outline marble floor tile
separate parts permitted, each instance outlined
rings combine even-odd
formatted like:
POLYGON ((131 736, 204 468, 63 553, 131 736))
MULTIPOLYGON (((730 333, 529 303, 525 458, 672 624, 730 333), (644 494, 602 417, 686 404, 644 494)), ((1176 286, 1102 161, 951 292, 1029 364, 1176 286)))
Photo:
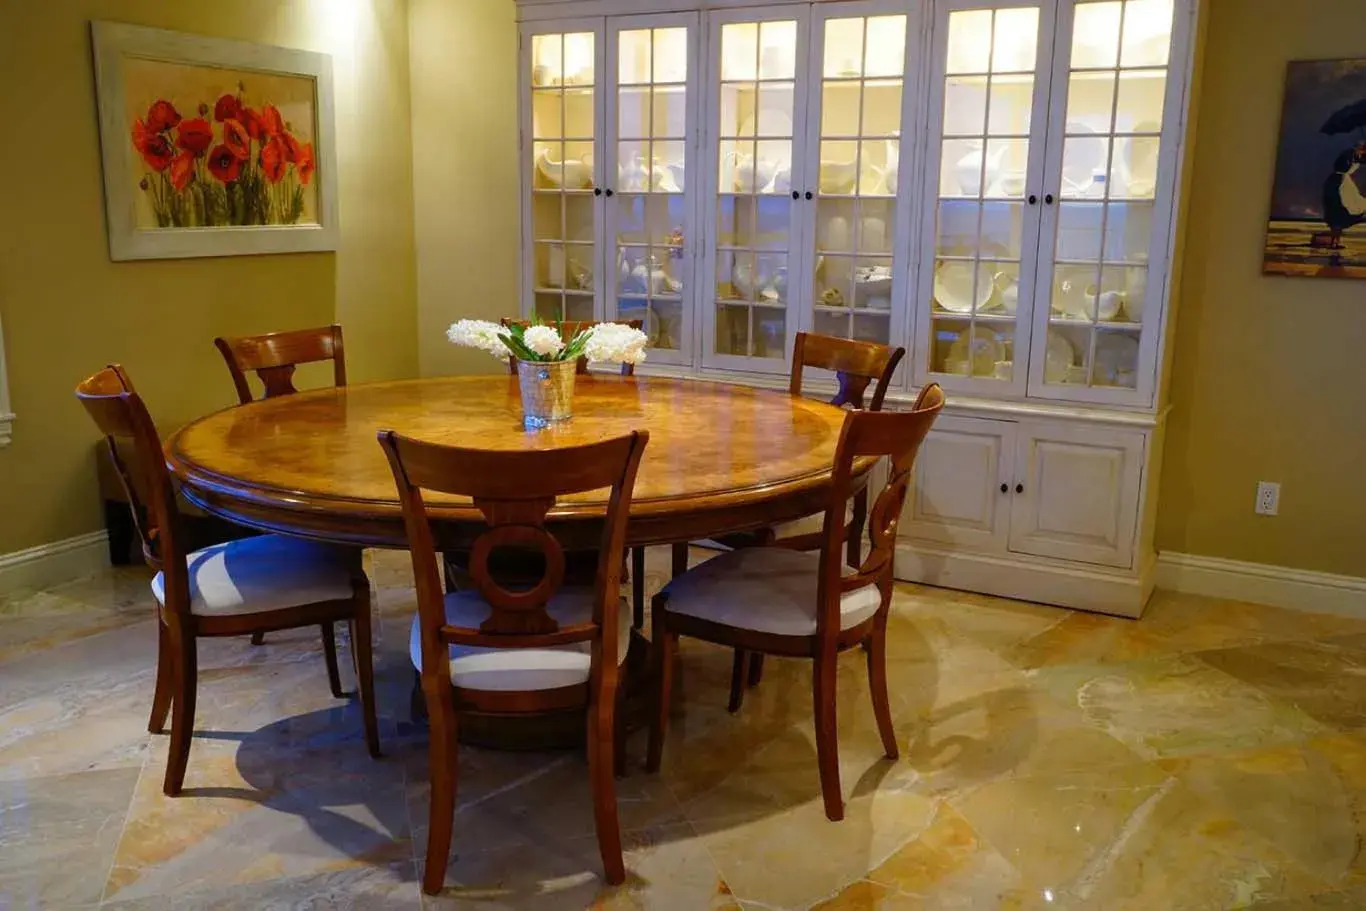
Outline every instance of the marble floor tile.
POLYGON ((419 893, 412 861, 353 866, 300 876, 291 876, 216 888, 188 889, 170 894, 106 902, 100 907, 106 911, 159 911, 170 908, 180 911, 291 911, 295 909, 326 909, 334 911, 415 911, 420 907, 419 893))
POLYGON ((1196 653, 1201 661, 1264 692, 1281 701, 1292 705, 1316 720, 1334 729, 1355 730, 1366 728, 1366 638, 1349 636, 1315 641, 1287 642, 1196 653))

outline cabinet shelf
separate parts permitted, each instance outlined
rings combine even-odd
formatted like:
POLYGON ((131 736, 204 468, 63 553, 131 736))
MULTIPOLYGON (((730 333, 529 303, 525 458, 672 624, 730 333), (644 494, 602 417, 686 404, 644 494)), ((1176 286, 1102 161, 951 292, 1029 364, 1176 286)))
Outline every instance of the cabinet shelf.
POLYGON ((814 306, 815 312, 839 315, 848 314, 863 315, 879 317, 891 317, 891 311, 877 308, 860 308, 845 306, 832 306, 820 304, 814 306))
POLYGON ((558 295, 562 294, 573 297, 581 297, 590 298, 594 296, 595 292, 591 290, 559 288, 548 286, 538 286, 533 289, 533 293, 537 294, 558 295))
POLYGON ((1128 321, 1094 321, 1084 318, 1064 317, 1060 318, 1056 316, 1050 315, 1049 326, 1080 327, 1094 327, 1106 330, 1133 332, 1141 332, 1144 324, 1128 321))

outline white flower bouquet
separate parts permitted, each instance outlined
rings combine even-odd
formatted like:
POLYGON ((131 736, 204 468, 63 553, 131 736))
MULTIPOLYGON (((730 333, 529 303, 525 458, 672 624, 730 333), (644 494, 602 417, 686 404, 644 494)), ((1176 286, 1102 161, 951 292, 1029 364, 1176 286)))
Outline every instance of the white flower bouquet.
POLYGON ((581 330, 566 342, 563 337, 563 323, 553 325, 538 323, 528 326, 515 325, 505 326, 487 320, 458 320, 448 328, 447 336, 452 343, 485 351, 497 358, 504 359, 512 356, 523 362, 542 363, 573 361, 585 356, 591 363, 605 362, 637 364, 645 360, 648 337, 640 330, 624 324, 600 323, 581 330))

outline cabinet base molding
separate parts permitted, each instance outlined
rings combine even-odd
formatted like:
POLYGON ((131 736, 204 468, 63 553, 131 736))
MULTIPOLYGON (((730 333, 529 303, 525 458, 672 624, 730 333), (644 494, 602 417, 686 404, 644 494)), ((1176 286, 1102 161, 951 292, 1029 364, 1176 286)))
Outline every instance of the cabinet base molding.
POLYGON ((898 580, 1041 603, 1135 619, 1141 616, 1154 587, 1154 560, 1149 558, 1140 572, 1135 573, 1003 555, 990 555, 953 550, 926 543, 902 541, 897 544, 895 575, 898 580))
POLYGON ((1268 605, 1290 609, 1366 618, 1366 578, 1334 574, 1175 552, 1165 551, 1157 557, 1157 584, 1165 590, 1268 605))
POLYGON ((20 589, 40 588, 98 572, 109 566, 108 536, 105 530, 95 532, 37 546, 23 550, 0 555, 0 596, 20 589))

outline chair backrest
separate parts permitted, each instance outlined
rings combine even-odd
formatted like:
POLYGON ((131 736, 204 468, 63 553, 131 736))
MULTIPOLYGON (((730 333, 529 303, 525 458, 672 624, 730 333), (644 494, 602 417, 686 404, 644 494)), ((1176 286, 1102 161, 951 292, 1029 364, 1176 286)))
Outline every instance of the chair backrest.
POLYGON ((818 590, 817 636, 832 635, 839 631, 839 601, 841 594, 876 583, 886 599, 890 597, 897 528, 909 486, 914 461, 920 446, 944 406, 944 393, 936 383, 924 387, 910 412, 851 411, 845 418, 836 452, 833 481, 822 528, 821 569, 818 590), (852 574, 843 576, 841 560, 846 530, 845 522, 854 461, 866 457, 886 457, 890 463, 887 481, 872 505, 868 518, 869 554, 852 574))
MULTIPOLYGON (((583 330, 604 321, 563 321, 555 324, 566 343, 583 330)), ((499 322, 507 328, 514 325, 526 328, 532 325, 530 321, 504 318, 499 322)), ((607 321, 641 330, 644 321, 637 319, 633 320, 607 321)), ((576 373, 586 375, 589 371, 587 357, 580 357, 576 365, 576 373)), ((634 364, 622 363, 620 367, 621 376, 634 376, 634 364)), ((515 375, 517 372, 517 357, 509 357, 509 373, 515 375)))
POLYGON ((860 409, 880 411, 891 379, 905 352, 905 348, 802 332, 795 337, 790 384, 790 394, 800 395, 802 386, 803 368, 812 367, 834 371, 839 385, 838 391, 830 403, 839 406, 848 404, 860 409), (864 395, 869 383, 876 381, 871 401, 865 406, 864 395))
POLYGON ((176 610, 188 605, 188 591, 184 553, 180 548, 178 520, 174 490, 166 465, 162 445, 150 415, 127 374, 120 365, 111 365, 84 380, 76 387, 75 394, 104 436, 115 471, 125 491, 148 565, 164 571, 167 609, 176 610), (132 440, 136 464, 143 474, 141 485, 135 482, 129 467, 119 456, 116 439, 132 440), (139 490, 147 491, 145 500, 139 490))
POLYGON ((617 617, 626 523, 639 462, 649 435, 643 431, 583 446, 535 451, 492 451, 447 446, 408 438, 388 429, 377 434, 395 478, 413 562, 419 613, 424 676, 446 674, 448 644, 494 647, 543 647, 589 640, 601 643, 602 655, 617 655, 617 617), (561 627, 545 607, 564 582, 565 556, 560 544, 545 528, 545 517, 560 495, 611 488, 598 562, 592 622, 561 627), (476 539, 470 554, 468 572, 491 611, 478 629, 447 626, 435 544, 423 496, 423 489, 470 497, 483 515, 489 528, 476 539), (502 586, 490 572, 490 556, 502 546, 538 552, 544 557, 544 575, 532 585, 514 590, 502 586))
POLYGON ((298 392, 293 383, 293 376, 297 365, 332 360, 334 368, 334 384, 339 387, 346 385, 346 376, 342 328, 336 324, 325 327, 279 332, 255 336, 215 339, 215 344, 226 361, 241 405, 254 401, 246 374, 254 371, 264 386, 264 399, 298 392))

